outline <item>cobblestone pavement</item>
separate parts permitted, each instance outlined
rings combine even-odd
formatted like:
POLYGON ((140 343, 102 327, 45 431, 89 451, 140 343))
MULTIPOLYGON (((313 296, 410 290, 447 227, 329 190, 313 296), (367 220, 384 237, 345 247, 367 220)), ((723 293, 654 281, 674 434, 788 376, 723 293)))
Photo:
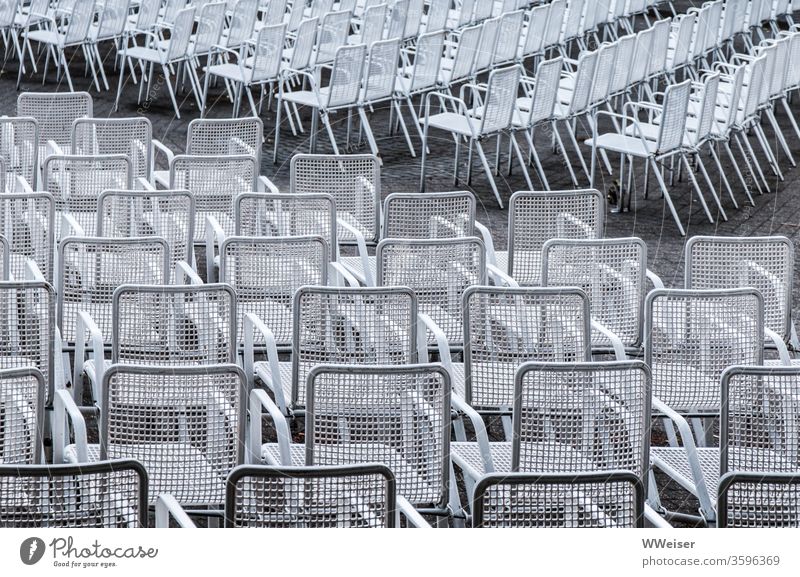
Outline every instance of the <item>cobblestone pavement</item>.
MULTIPOLYGON (((729 219, 726 223, 717 218, 714 224, 708 222, 686 179, 676 183, 670 192, 689 237, 695 235, 785 235, 797 243, 800 237, 800 170, 793 168, 782 153, 779 159, 786 181, 771 180, 772 192, 755 197, 755 207, 748 206, 743 191, 736 186, 731 166, 725 166, 741 208, 737 210, 726 195, 721 198, 729 219)), ((683 282, 683 251, 685 239, 680 236, 652 177, 649 197, 644 199, 642 166, 638 165, 631 212, 607 214, 606 237, 639 236, 648 244, 650 269, 659 274, 667 286, 681 287, 683 282)), ((144 101, 137 105, 138 87, 127 78, 118 112, 112 112, 118 77, 112 69, 113 53, 107 51, 106 66, 112 91, 99 94, 94 90, 95 117, 144 115, 152 121, 154 136, 176 151, 184 150, 188 123, 199 115, 191 93, 179 94, 181 119, 175 118, 164 80, 157 76, 144 101)), ((499 208, 477 159, 474 165, 471 186, 465 180, 466 154, 462 154, 461 178, 455 185, 452 180, 454 147, 452 137, 447 133, 432 134, 427 173, 427 189, 431 191, 468 189, 474 192, 478 200, 478 218, 491 229, 497 249, 506 247, 508 211, 499 208)), ((388 108, 384 107, 374 111, 371 122, 383 158, 382 193, 418 191, 420 171, 420 141, 409 124, 418 157, 412 159, 401 134, 389 134, 388 108)), ((288 188, 290 158, 295 153, 308 151, 309 110, 302 111, 306 133, 294 137, 284 121, 277 164, 271 163, 276 115, 265 108, 262 117, 266 136, 261 171, 283 190, 288 188)), ((541 133, 537 145, 552 188, 572 188, 565 165, 549 148, 547 135, 541 133)), ((0 115, 15 115, 17 62, 10 59, 0 73, 0 115)), ((519 166, 509 176, 505 171, 507 141, 502 148, 503 171, 495 178, 505 203, 513 192, 527 188, 519 166)), ((22 83, 22 91, 67 90, 65 81, 58 85, 52 67, 47 82, 41 86, 42 73, 27 76, 22 83)), ((231 107, 220 86, 211 88, 209 117, 225 117, 231 115, 231 107)), ((794 133, 784 112, 779 107, 777 117, 795 157, 800 158, 800 142, 794 133)), ((71 68, 76 90, 90 89, 89 79, 83 77, 83 60, 79 55, 74 58, 71 68)), ((336 135, 340 146, 346 141, 346 114, 340 113, 334 118, 336 135)), ((318 153, 332 152, 323 128, 318 137, 318 153)), ((606 190, 615 176, 604 175, 597 188, 606 190)), ((586 123, 578 123, 579 142, 588 137, 586 123)), ((793 306, 796 315, 800 307, 800 291, 794 291, 793 306)), ((694 2, 678 1, 675 6, 683 13, 694 2)), ((778 149, 771 128, 764 126, 773 148, 778 149)), ((369 152, 366 144, 350 148, 348 152, 369 152)), ((491 162, 494 157, 493 141, 485 146, 491 162)), ((588 164, 588 147, 581 145, 588 164)), ((797 113, 800 109, 796 99, 792 107, 797 113)), ((707 202, 713 204, 709 192, 705 191, 707 202)), ((405 120, 410 123, 410 115, 404 110, 405 120)), ((618 171, 618 158, 611 158, 618 171)), ((580 184, 589 186, 584 176, 580 184)), ((795 274, 800 274, 800 266, 795 266, 795 274)), ((575 162, 575 151, 569 152, 575 162)), ((760 156, 762 167, 767 162, 760 156)))

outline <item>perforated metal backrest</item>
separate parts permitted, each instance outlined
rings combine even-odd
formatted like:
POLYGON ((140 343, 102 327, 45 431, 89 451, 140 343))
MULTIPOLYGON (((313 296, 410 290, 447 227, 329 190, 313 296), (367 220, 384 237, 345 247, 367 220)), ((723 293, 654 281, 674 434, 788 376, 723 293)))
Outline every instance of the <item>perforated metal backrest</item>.
POLYGON ((149 180, 152 168, 152 126, 150 120, 144 117, 139 116, 131 118, 120 118, 96 119, 88 118, 76 119, 72 126, 71 141, 71 152, 76 155, 96 155, 121 154, 127 156, 131 160, 132 178, 142 177, 149 180))
POLYGON ((743 105, 743 124, 753 120, 757 114, 759 106, 762 101, 762 96, 765 91, 764 87, 767 80, 766 74, 767 64, 767 54, 762 54, 751 62, 748 66, 750 72, 747 85, 742 88, 744 102, 743 105))
POLYGON ((0 4, 0 27, 10 27, 14 22, 18 9, 19 0, 3 0, 0 4))
POLYGON ((376 462, 384 463, 392 470, 397 481, 397 491, 414 505, 442 505, 447 502, 449 471, 450 408, 450 374, 439 364, 398 366, 345 366, 325 365, 314 368, 308 376, 305 427, 306 465, 324 466, 376 462))
POLYGON ((336 260, 338 253, 336 234, 336 212, 333 196, 324 193, 282 194, 242 193, 235 198, 235 235, 245 237, 319 236, 324 239, 331 251, 330 256, 331 261, 336 260))
POLYGON ((505 68, 493 70, 490 74, 481 117, 481 122, 479 130, 480 134, 489 134, 506 129, 510 126, 516 106, 516 101, 518 94, 519 81, 522 71, 520 66, 516 65, 505 68))
POLYGON ((399 38, 402 39, 405 27, 410 0, 396 0, 391 6, 391 8, 387 25, 387 39, 399 38))
MULTIPOLYGON (((296 39, 291 56, 290 65, 291 69, 301 70, 307 68, 310 63, 317 34, 318 22, 318 18, 313 18, 302 21, 297 29, 296 35, 296 39)), ((289 30, 293 31, 290 25, 289 30)))
POLYGON ((688 106, 691 93, 691 81, 687 80, 681 83, 668 86, 665 91, 663 110, 656 147, 656 154, 662 154, 673 151, 683 146, 688 106))
POLYGON ((577 67, 575 72, 574 87, 572 93, 572 97, 568 111, 568 115, 576 115, 585 111, 589 105, 592 91, 595 70, 599 54, 598 50, 590 52, 584 52, 580 55, 577 67))
POLYGON ((580 25, 583 17, 585 5, 585 0, 569 0, 564 20, 562 38, 562 43, 566 42, 580 35, 581 31, 580 25))
MULTIPOLYGON (((380 161, 374 155, 323 155, 297 154, 291 159, 290 178, 290 193, 329 193, 334 199, 338 218, 343 219, 362 233, 367 241, 376 242, 378 238, 381 190, 380 161)), ((338 227, 337 232, 338 241, 342 244, 354 244, 356 238, 345 227, 338 227)))
POLYGON ((426 33, 420 36, 417 42, 417 51, 415 56, 413 70, 410 83, 410 92, 415 92, 432 88, 438 84, 441 61, 444 43, 444 31, 426 33))
POLYGON ((245 375, 238 366, 225 365, 157 367, 141 365, 111 365, 104 374, 100 444, 101 459, 116 458, 137 459, 146 467, 150 483, 150 504, 154 503, 160 493, 170 493, 183 505, 220 506, 224 503, 226 479, 232 469, 243 463, 244 453, 245 402, 248 394, 245 375))
MULTIPOLYGON (((458 13, 456 28, 460 28, 474 22, 473 17, 473 12, 475 4, 478 0, 462 0, 460 4, 460 9, 458 13)), ((458 9, 457 4, 456 7, 458 9)))
MULTIPOLYGON (((639 347, 642 341, 644 297, 646 293, 647 245, 640 238, 615 238, 613 239, 578 240, 554 239, 546 242, 542 250, 542 270, 541 277, 543 286, 576 286, 585 291, 591 302, 592 318, 598 321, 620 338, 626 347, 639 347)), ((596 346, 606 346, 610 344, 606 337, 597 331, 593 331, 592 341, 596 346)))
POLYGON ((292 2, 287 22, 289 31, 293 32, 298 29, 303 19, 306 6, 306 2, 292 2))
POLYGON ((258 171, 255 157, 239 155, 223 156, 201 156, 179 155, 174 157, 170 167, 170 189, 186 189, 193 193, 195 200, 195 216, 194 231, 196 243, 205 243, 206 216, 214 216, 223 228, 230 233, 233 228, 233 202, 238 193, 254 191, 256 187, 255 183, 258 171))
POLYGON ((791 39, 787 35, 776 40, 774 44, 774 61, 769 84, 769 98, 774 99, 783 98, 786 86, 787 74, 787 68, 789 49, 791 39))
POLYGON ((477 52, 483 28, 479 25, 463 29, 460 33, 459 39, 457 44, 452 67, 452 71, 450 79, 451 83, 455 81, 472 75, 477 52))
MULTIPOLYGON (((293 318, 292 311, 294 292, 301 287, 313 285, 326 286, 330 252, 326 241, 321 236, 294 236, 290 237, 229 237, 224 241, 220 250, 220 280, 231 285, 236 290, 238 314, 237 343, 244 343, 243 322, 246 314, 254 314, 268 326, 273 333, 279 346, 288 346, 292 343, 293 318)), ((263 342, 259 335, 257 342, 263 342)))
POLYGON ((141 238, 106 238, 70 237, 60 241, 58 257, 58 299, 57 322, 65 343, 74 343, 77 313, 83 310, 90 314, 98 326, 106 342, 112 342, 112 299, 115 288, 125 284, 143 284, 162 285, 168 283, 170 250, 165 239, 153 236, 141 238))
POLYGON ((652 49, 653 35, 653 28, 648 28, 637 33, 637 40, 633 58, 631 62, 631 68, 628 82, 632 87, 644 81, 648 73, 650 64, 650 54, 652 49))
POLYGON ((86 92, 72 92, 48 93, 24 92, 19 95, 17 102, 17 116, 34 118, 38 122, 39 130, 39 145, 43 146, 51 139, 64 149, 70 145, 71 128, 75 119, 93 116, 92 96, 86 92))
MULTIPOLYGON (((228 28, 227 40, 226 45, 234 48, 238 47, 252 36, 258 12, 258 6, 259 0, 238 0, 232 10, 230 24, 228 28)), ((282 46, 279 42, 277 46, 282 46)))
POLYGON ((717 45, 718 33, 722 19, 722 14, 724 6, 723 0, 717 0, 708 5, 708 26, 704 44, 704 52, 708 53, 717 45))
POLYGON ((680 66, 687 64, 690 57, 691 42, 695 24, 697 17, 696 13, 689 13, 679 16, 676 21, 677 25, 677 32, 674 36, 675 40, 672 61, 673 69, 680 66))
POLYGON ((94 18, 95 0, 74 0, 70 13, 70 17, 64 31, 63 42, 67 46, 85 41, 89 32, 89 28, 94 18))
POLYGON ((498 43, 500 24, 500 17, 487 20, 481 25, 482 32, 478 50, 475 61, 475 72, 478 73, 486 71, 490 69, 494 61, 495 54, 498 43))
POLYGON ((161 0, 141 0, 139 4, 136 20, 135 29, 139 31, 143 31, 152 29, 158 20, 161 3, 161 0))
POLYGON ((100 17, 97 35, 97 40, 109 39, 120 36, 124 31, 127 20, 129 14, 130 0, 109 0, 104 4, 100 17))
POLYGON ((107 190, 99 196, 96 231, 98 236, 126 238, 133 237, 157 236, 167 241, 170 247, 170 273, 174 272, 177 261, 193 262, 194 215, 195 211, 193 195, 189 191, 181 190, 160 190, 156 191, 142 190, 125 191, 119 190, 107 190))
POLYGON ((689 289, 721 289, 753 287, 759 290, 764 300, 764 318, 766 327, 774 331, 788 342, 791 335, 791 307, 794 266, 794 249, 792 241, 784 236, 761 237, 728 237, 696 236, 688 240, 685 250, 685 286, 689 289))
POLYGON ((367 55, 367 47, 362 44, 350 46, 340 46, 336 51, 327 92, 327 108, 332 108, 353 105, 358 99, 360 94, 365 62, 367 55))
POLYGON ((482 241, 474 236, 445 239, 384 239, 378 245, 376 252, 378 286, 406 286, 414 290, 419 302, 420 312, 429 315, 442 330, 451 346, 459 346, 463 339, 462 318, 462 296, 467 287, 486 284, 485 249, 482 241))
POLYGON ((721 74, 718 72, 705 75, 703 83, 703 90, 698 120, 697 129, 692 137, 694 142, 698 145, 710 136, 714 127, 716 115, 718 95, 721 74))
POLYGON ((139 528, 148 526, 148 473, 141 464, 132 460, 120 460, 72 465, 0 465, 0 528, 139 528))
POLYGON ((542 4, 531 9, 527 14, 528 25, 523 46, 522 53, 523 58, 543 52, 545 48, 545 44, 548 32, 549 19, 552 4, 542 4))
POLYGON ((641 528, 645 526, 644 506, 645 490, 641 480, 631 473, 620 471, 599 473, 559 474, 495 473, 484 476, 476 485, 472 505, 472 527, 495 528, 641 528))
POLYGON ((421 23, 426 0, 410 0, 408 10, 406 16, 406 20, 403 32, 403 39, 408 40, 415 39, 419 33, 421 23))
POLYGON ((249 117, 230 119, 195 119, 190 122, 187 136, 186 155, 199 155, 216 156, 229 155, 234 156, 249 155, 256 158, 258 164, 260 161, 263 138, 263 123, 260 118, 249 117))
POLYGON ((49 283, 38 281, 1 281, 0 289, 0 369, 32 367, 40 371, 43 376, 46 396, 45 400, 48 404, 52 403, 54 374, 54 349, 56 318, 56 298, 54 289, 49 283))
POLYGON ((629 34, 621 37, 616 41, 616 61, 614 65, 608 85, 608 95, 613 96, 623 93, 628 89, 632 68, 633 58, 635 54, 637 37, 633 34, 629 34))
POLYGON ((618 47, 616 43, 602 45, 598 50, 598 57, 595 65, 594 76, 588 102, 588 106, 596 106, 605 101, 608 96, 610 84, 617 62, 618 47))
POLYGON ((800 85, 800 67, 793 65, 800 60, 800 32, 796 31, 789 36, 789 49, 787 57, 787 68, 786 87, 788 91, 794 89, 800 85))
POLYGON ((187 7, 187 0, 167 0, 164 5, 164 9, 161 18, 163 22, 170 24, 174 24, 178 12, 187 7))
POLYGON ((390 98, 395 93, 397 72, 400 50, 400 40, 396 38, 377 42, 370 45, 368 60, 364 72, 363 90, 361 100, 365 102, 370 102, 390 98))
POLYGON ((493 61, 495 65, 510 62, 516 59, 524 21, 524 12, 521 10, 506 13, 501 16, 498 33, 498 39, 493 61))
POLYGON ((566 14, 567 4, 567 0, 553 0, 550 5, 550 11, 548 23, 544 39, 544 48, 546 49, 554 46, 559 43, 561 33, 562 23, 566 14))
POLYGON ((582 362, 591 359, 589 298, 580 289, 568 287, 556 289, 495 287, 479 286, 467 288, 463 297, 464 323, 464 353, 465 387, 463 393, 466 402, 479 409, 509 411, 514 401, 514 374, 523 363, 534 360, 547 361, 582 362))
POLYGON ((33 188, 37 188, 40 134, 37 121, 31 117, 24 118, 20 117, 16 118, 0 117, 0 156, 3 162, 5 177, 0 183, 3 187, 3 191, 13 191, 18 189, 17 177, 21 177, 33 188))
POLYGON ((764 329, 763 320, 763 298, 755 288, 706 290, 658 289, 649 292, 645 302, 645 361, 652 369, 653 394, 675 410, 692 414, 699 413, 718 412, 720 407, 719 379, 723 369, 735 364, 761 364, 763 356, 764 329))
MULTIPOLYGON (((287 0, 269 0, 266 4, 266 10, 263 17, 263 23, 268 26, 283 22, 286 15, 287 0)), ((300 13, 302 16, 302 11, 300 13)))
POLYGON ((292 404, 304 403, 306 399, 306 381, 309 371, 318 364, 401 365, 417 362, 417 297, 410 289, 403 287, 365 288, 342 288, 311 286, 295 290, 293 306, 292 367, 292 404))
POLYGON ((27 278, 26 261, 30 259, 35 263, 46 280, 52 283, 53 277, 54 215, 55 205, 54 200, 50 194, 42 192, 29 192, 25 193, 4 193, 0 195, 0 232, 5 238, 9 251, 9 259, 3 264, 9 267, 5 279, 12 278, 19 280, 27 278))
MULTIPOLYGON (((7 464, 29 465, 39 463, 42 456, 42 435, 45 427, 44 418, 45 396, 47 389, 45 378, 39 370, 31 366, 11 369, 0 369, 0 463, 7 464)), ((0 495, 0 519, 2 519, 3 499, 0 495)))
POLYGON ((256 40, 251 82, 257 82, 277 78, 280 72, 283 52, 283 39, 285 38, 287 29, 285 24, 280 23, 263 27, 258 33, 256 40))
POLYGON ((474 230, 476 203, 474 195, 468 191, 463 192, 411 193, 392 193, 384 200, 382 238, 448 238, 473 236, 474 230))
POLYGON ((725 528, 800 528, 800 476, 796 473, 759 473, 728 473, 719 478, 719 497, 717 507, 717 526, 725 528))
POLYGON ((545 242, 553 238, 572 238, 577 239, 602 238, 605 227, 605 198, 599 191, 592 189, 540 192, 518 192, 511 196, 509 211, 508 271, 519 284, 525 286, 535 286, 540 284, 541 262, 541 250, 545 242))
POLYGON ((311 16, 321 17, 331 12, 333 9, 334 0, 311 0, 311 16))
POLYGON ((450 10, 450 0, 430 0, 428 4, 427 20, 425 24, 425 31, 428 32, 443 30, 446 28, 450 10))
POLYGON ((332 62, 337 56, 339 49, 346 46, 350 26, 351 12, 329 12, 324 15, 321 20, 317 38, 316 55, 314 62, 317 65, 332 62))
POLYGON ((383 37, 384 28, 389 12, 388 4, 384 3, 370 6, 365 11, 362 18, 362 27, 360 33, 359 43, 362 43, 371 48, 375 42, 379 42, 383 37))
POLYGON ((188 53, 195 16, 196 9, 193 7, 189 7, 182 10, 176 15, 175 20, 167 49, 166 60, 171 61, 178 60, 186 57, 188 53))
POLYGON ((228 478, 225 509, 225 527, 272 528, 393 528, 396 523, 396 484, 394 474, 385 464, 365 464, 333 467, 270 467, 240 466, 233 470, 228 478))

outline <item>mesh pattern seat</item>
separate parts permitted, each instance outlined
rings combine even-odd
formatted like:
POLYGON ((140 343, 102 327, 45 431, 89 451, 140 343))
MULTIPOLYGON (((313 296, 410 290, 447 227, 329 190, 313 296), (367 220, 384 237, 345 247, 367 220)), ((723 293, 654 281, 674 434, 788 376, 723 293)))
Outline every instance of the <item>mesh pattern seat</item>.
POLYGON ((385 465, 355 465, 335 467, 238 467, 229 475, 225 511, 225 526, 256 528, 370 528, 395 526, 395 479, 391 471, 385 465))
POLYGON ((489 528, 621 528, 644 527, 644 488, 640 479, 630 472, 617 472, 567 475, 549 474, 510 474, 486 475, 476 486, 472 509, 474 527, 489 528))
MULTIPOLYGON (((273 331, 278 345, 285 348, 291 345, 293 320, 292 309, 294 292, 301 287, 311 285, 326 286, 329 255, 328 245, 321 236, 305 236, 301 237, 229 237, 221 246, 220 281, 231 285, 236 290, 238 311, 237 342, 243 343, 243 319, 248 314, 255 314, 273 331)), ((263 345, 264 341, 257 333, 255 342, 263 345)))
POLYGON ((474 237, 459 238, 430 240, 414 239, 384 239, 379 243, 376 254, 377 268, 377 285, 382 286, 406 286, 414 290, 419 301, 419 311, 429 316, 442 330, 451 346, 463 345, 462 310, 462 297, 467 287, 486 284, 485 248, 481 240, 474 237))
MULTIPOLYGON (((644 299, 646 291, 647 247, 641 239, 635 238, 594 240, 550 240, 543 246, 541 282, 543 286, 576 286, 584 290, 591 302, 591 316, 617 335, 626 347, 639 348, 642 341, 644 299)), ((595 330, 592 335, 592 345, 606 347, 611 343, 603 334, 595 330)))
POLYGON ((545 242, 553 238, 572 239, 602 238, 605 226, 605 200, 599 190, 588 190, 537 192, 517 192, 511 197, 509 209, 509 233, 507 254, 498 253, 496 261, 499 267, 505 255, 507 266, 506 271, 522 286, 538 286, 541 282, 541 250, 545 242))
POLYGON ((21 178, 32 188, 37 187, 37 177, 39 165, 39 127, 36 120, 30 117, 8 118, 4 117, 0 119, 0 154, 2 158, 5 176, 2 182, 3 192, 10 192, 18 189, 17 177, 21 178))
POLYGON ((117 460, 77 465, 0 465, 0 527, 7 528, 139 528, 148 526, 147 500, 148 490, 148 475, 141 463, 131 460, 117 460))
POLYGON ((54 211, 54 199, 49 193, 26 192, 24 193, 5 193, 0 196, 0 232, 6 239, 9 250, 9 278, 20 280, 27 278, 27 261, 32 261, 49 283, 53 281, 54 211))
POLYGON ((33 367, 41 373, 47 404, 52 403, 55 375, 54 360, 56 297, 52 286, 43 281, 27 281, 23 282, 5 281, 0 283, 0 369, 18 369, 33 367))
MULTIPOLYGON (((31 367, 15 369, 0 369, 0 463, 26 465, 40 462, 42 450, 42 436, 46 383, 41 372, 31 367)), ((4 516, 0 513, 0 519, 4 516)))
MULTIPOLYGON (((380 182, 380 161, 374 155, 319 155, 299 154, 292 157, 290 193, 328 193, 334 198, 338 217, 360 232, 368 242, 377 242, 379 221, 381 191, 380 182)), ((339 242, 345 244, 353 244, 356 238, 346 227, 338 226, 337 233, 339 242)))
POLYGON ((152 168, 152 125, 147 117, 138 116, 133 118, 108 118, 104 119, 86 118, 79 118, 72 124, 70 153, 77 155, 124 155, 129 159, 133 179, 144 178, 149 182, 152 168))

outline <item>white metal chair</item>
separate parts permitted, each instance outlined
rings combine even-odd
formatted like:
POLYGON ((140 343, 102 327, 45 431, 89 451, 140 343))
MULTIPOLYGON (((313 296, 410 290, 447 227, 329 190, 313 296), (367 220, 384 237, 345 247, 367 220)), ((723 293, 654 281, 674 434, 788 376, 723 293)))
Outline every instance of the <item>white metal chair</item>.
POLYGON ((8 258, 4 264, 8 269, 4 280, 44 280, 53 283, 53 272, 55 237, 55 202, 51 194, 43 192, 29 192, 16 193, 7 192, 0 195, 0 232, 6 239, 9 251, 8 258))
MULTIPOLYGON (((19 368, 0 368, 0 427, 0 462, 6 465, 28 465, 41 463, 43 455, 43 441, 46 382, 41 372, 35 368, 31 366, 19 368)), ((0 526, 4 525, 0 515, 0 526)), ((0 504, 1 512, 4 505, 0 504)))

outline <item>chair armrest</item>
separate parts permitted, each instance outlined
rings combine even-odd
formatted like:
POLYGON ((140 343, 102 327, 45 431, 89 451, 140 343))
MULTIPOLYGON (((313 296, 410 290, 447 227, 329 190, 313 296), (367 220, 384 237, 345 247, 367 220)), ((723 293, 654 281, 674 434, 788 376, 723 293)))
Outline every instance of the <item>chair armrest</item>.
POLYGON ((26 259, 25 266, 25 276, 26 280, 32 281, 47 282, 43 274, 39 268, 37 263, 31 259, 26 259))
POLYGON ((417 338, 418 344, 418 353, 420 357, 419 362, 422 363, 428 362, 427 335, 427 331, 431 331, 439 351, 440 361, 447 371, 452 375, 453 373, 453 366, 449 343, 442 329, 426 314, 422 313, 418 313, 418 321, 417 326, 418 334, 417 338))
POLYGON ((257 182, 259 188, 258 192, 267 192, 277 194, 281 193, 280 192, 277 186, 273 183, 265 176, 259 176, 257 182))
POLYGON ((656 289, 660 289, 664 288, 663 282, 658 275, 649 269, 646 269, 646 278, 649 279, 656 289))
POLYGON ((496 267, 496 258, 493 240, 491 233, 486 226, 476 220, 474 226, 480 235, 485 247, 486 257, 486 262, 496 267))
POLYGON ((273 392, 278 406, 283 414, 287 414, 287 404, 283 394, 276 341, 274 334, 259 317, 252 313, 246 313, 244 321, 243 368, 252 389, 255 381, 254 359, 255 355, 254 331, 258 330, 264 338, 270 372, 270 382, 265 383, 273 392))
POLYGON ((53 457, 54 463, 59 464, 64 463, 64 449, 68 443, 68 426, 71 422, 74 433, 78 458, 78 462, 83 463, 88 462, 88 441, 85 420, 74 400, 67 390, 55 390, 53 402, 54 407, 52 419, 53 457))
POLYGON ((398 517, 399 516, 405 517, 408 525, 415 528, 432 528, 430 524, 423 518, 405 497, 401 495, 397 495, 396 500, 398 517))
POLYGON ((492 277, 495 282, 505 286, 512 287, 519 287, 518 282, 505 272, 500 269, 496 266, 492 264, 487 264, 486 266, 488 275, 492 277))
POLYGON ((356 240, 359 256, 362 262, 362 266, 364 271, 365 282, 366 286, 372 287, 376 286, 376 280, 373 276, 371 268, 369 265, 368 252, 366 242, 364 236, 361 231, 358 230, 342 219, 337 217, 337 227, 342 227, 353 235, 356 240))
MULTIPOLYGON (((60 146, 53 140, 49 139, 46 143, 45 148, 45 158, 51 156, 64 155, 64 153, 60 146)), ((42 161, 45 159, 41 159, 42 161)))
POLYGON ((186 284, 198 286, 204 284, 202 280, 194 269, 185 260, 179 260, 175 266, 173 284, 180 285, 186 285, 186 284), (188 277, 189 282, 186 281, 188 277))
POLYGON ((340 262, 329 262, 329 277, 337 279, 336 282, 336 286, 345 286, 342 282, 351 287, 358 287, 362 285, 355 276, 350 273, 340 262))
POLYGON ((101 400, 100 392, 105 366, 105 345, 102 333, 90 313, 79 309, 76 320, 76 330, 74 363, 72 381, 73 388, 77 387, 83 374, 86 357, 86 341, 91 340, 91 356, 95 366, 95 380, 92 384, 93 390, 93 400, 98 404, 101 400))
POLYGON ((61 226, 60 235, 63 239, 68 236, 76 236, 80 237, 87 236, 83 228, 70 213, 62 213, 61 218, 61 226), (67 232, 71 230, 73 232, 67 232))
POLYGON ((33 192, 31 185, 22 177, 16 174, 16 192, 31 193, 33 192))
POLYGON ((288 425, 282 412, 266 393, 264 389, 253 389, 250 393, 249 403, 250 417, 250 433, 248 441, 247 453, 252 464, 260 464, 262 440, 261 430, 263 414, 262 408, 266 408, 274 424, 277 436, 281 461, 283 466, 291 466, 291 457, 290 446, 291 438, 288 425))
POLYGON ((173 160, 176 154, 158 139, 152 139, 152 142, 154 154, 159 151, 165 155, 167 160, 168 165, 171 165, 173 160))
POLYGON ((156 528, 170 528, 170 519, 174 519, 180 528, 197 528, 195 524, 174 497, 172 494, 160 494, 157 499, 155 508, 156 528))
POLYGON ((666 520, 647 504, 645 504, 644 509, 645 519, 650 522, 653 528, 664 529, 670 529, 675 528, 666 521, 666 520))
POLYGON ((490 473, 494 472, 493 462, 490 447, 487 429, 483 420, 474 408, 467 404, 465 400, 453 392, 451 395, 451 405, 453 409, 464 414, 470 421, 475 432, 476 438, 483 462, 484 468, 484 473, 490 473))
POLYGON ((619 337, 609 329, 595 319, 591 319, 591 325, 593 329, 603 334, 611 343, 615 353, 616 361, 625 361, 627 358, 624 345, 619 337))
POLYGON ((784 341, 781 336, 774 331, 766 327, 764 327, 765 336, 771 340, 775 345, 778 352, 781 364, 787 366, 792 366, 792 360, 785 342, 784 341))
POLYGON ((206 255, 206 259, 207 279, 209 283, 217 282, 217 277, 214 265, 215 258, 218 250, 222 245, 226 238, 226 233, 223 228, 219 223, 216 217, 212 215, 206 215, 206 225, 205 229, 206 241, 205 245, 206 255))
POLYGON ((134 181, 134 189, 150 191, 155 191, 156 189, 147 178, 143 177, 137 177, 134 181))

